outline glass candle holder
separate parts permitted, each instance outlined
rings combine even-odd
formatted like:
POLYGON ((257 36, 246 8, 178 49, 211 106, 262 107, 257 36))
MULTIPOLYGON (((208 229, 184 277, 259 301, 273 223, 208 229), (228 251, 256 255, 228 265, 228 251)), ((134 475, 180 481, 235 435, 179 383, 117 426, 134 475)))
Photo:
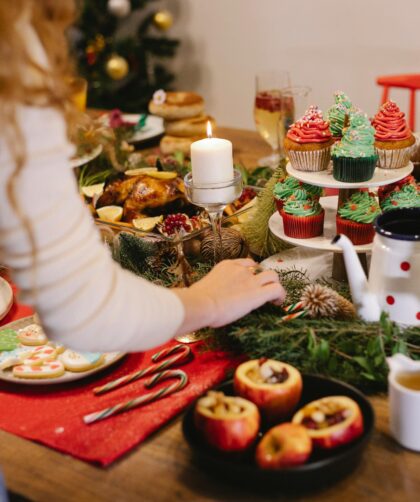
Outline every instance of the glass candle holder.
POLYGON ((234 170, 234 176, 232 180, 224 182, 207 184, 195 184, 191 173, 187 174, 184 179, 186 194, 191 203, 203 208, 207 211, 213 232, 214 242, 214 262, 216 263, 222 259, 223 250, 222 243, 221 227, 223 214, 223 211, 227 205, 233 202, 240 197, 243 187, 243 181, 241 173, 237 170, 234 170))

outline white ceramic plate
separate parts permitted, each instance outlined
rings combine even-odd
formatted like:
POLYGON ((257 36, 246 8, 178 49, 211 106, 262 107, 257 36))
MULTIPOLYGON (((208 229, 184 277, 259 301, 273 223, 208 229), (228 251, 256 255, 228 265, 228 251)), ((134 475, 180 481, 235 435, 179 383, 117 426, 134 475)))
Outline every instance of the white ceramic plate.
MULTIPOLYGON (((144 128, 140 131, 136 131, 128 140, 129 143, 137 143, 157 137, 164 134, 163 118, 152 115, 148 115, 146 120, 146 124, 144 128)), ((136 124, 139 120, 141 116, 140 114, 123 114, 122 117, 124 121, 136 124)))
MULTIPOLYGON (((338 196, 330 196, 328 197, 321 197, 320 202, 325 211, 324 226, 324 231, 323 235, 306 239, 301 239, 289 237, 284 234, 283 221, 279 213, 277 212, 271 216, 269 223, 269 227, 272 233, 281 239, 294 245, 319 250, 338 252, 342 252, 341 248, 335 245, 331 244, 331 241, 336 234, 336 217, 338 201, 338 196)), ((354 246, 357 253, 365 253, 371 250, 372 244, 354 246)))
MULTIPOLYGON (((30 385, 44 385, 59 384, 74 381, 85 378, 106 368, 113 364, 126 355, 123 353, 104 353, 105 359, 103 364, 88 371, 82 372, 72 372, 66 371, 65 374, 58 378, 40 379, 24 379, 15 377, 10 369, 6 370, 0 370, 0 380, 19 384, 30 385)), ((16 330, 26 327, 28 325, 38 321, 32 316, 31 316, 10 323, 0 328, 0 330, 6 329, 8 328, 16 330)))
POLYGON ((13 292, 11 287, 7 281, 0 277, 0 320, 6 316, 10 310, 13 304, 13 292))
POLYGON ((101 154, 103 149, 102 145, 98 145, 96 148, 89 153, 82 156, 71 159, 70 162, 72 168, 76 168, 81 166, 89 162, 97 157, 101 154))
POLYGON ((286 167, 288 174, 305 183, 321 187, 340 189, 344 189, 370 187, 377 187, 399 181, 408 175, 413 171, 413 165, 411 161, 407 166, 397 169, 388 169, 376 168, 372 179, 368 181, 357 183, 346 183, 335 180, 332 175, 332 164, 330 164, 331 168, 323 171, 315 172, 307 172, 294 169, 289 162, 286 167))

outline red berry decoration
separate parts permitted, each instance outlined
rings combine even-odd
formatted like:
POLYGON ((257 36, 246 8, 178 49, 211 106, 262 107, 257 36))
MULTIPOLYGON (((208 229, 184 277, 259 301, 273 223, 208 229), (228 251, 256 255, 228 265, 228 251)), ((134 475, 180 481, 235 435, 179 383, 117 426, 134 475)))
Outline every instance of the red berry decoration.
POLYGON ((393 305, 395 302, 394 296, 390 295, 386 297, 386 301, 389 305, 393 305))
POLYGON ((409 262, 403 261, 405 262, 402 262, 400 266, 403 271, 407 271, 409 270, 411 266, 409 262))
POLYGON ((190 233, 193 229, 190 218, 186 214, 180 213, 168 215, 163 222, 161 228, 161 232, 165 235, 172 236, 178 233, 185 234, 190 233))
POLYGON ((420 319, 420 312, 417 312, 416 317, 419 321, 420 319))

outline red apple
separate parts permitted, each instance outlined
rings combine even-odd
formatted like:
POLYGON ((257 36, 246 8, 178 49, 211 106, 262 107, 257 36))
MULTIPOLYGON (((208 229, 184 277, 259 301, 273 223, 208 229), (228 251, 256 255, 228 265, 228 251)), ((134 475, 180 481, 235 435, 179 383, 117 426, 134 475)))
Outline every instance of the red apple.
POLYGON ((298 403, 300 399, 302 391, 302 379, 299 371, 292 366, 282 362, 270 359, 260 360, 250 360, 238 366, 235 372, 234 379, 234 385, 235 393, 246 399, 250 400, 257 406, 268 421, 272 423, 277 422, 291 414, 298 403))
POLYGON ((306 429, 302 426, 298 424, 288 423, 284 423, 270 429, 263 437, 256 449, 256 461, 259 467, 263 469, 279 469, 293 467, 305 463, 310 456, 312 451, 312 442, 306 429))
POLYGON ((324 449, 328 449, 335 448, 353 441, 362 434, 364 429, 362 413, 357 403, 353 400, 345 396, 329 396, 309 403, 294 415, 292 422, 296 424, 300 424, 307 428, 308 432, 315 446, 324 449))
POLYGON ((260 423, 260 415, 258 409, 253 403, 239 397, 230 396, 226 396, 221 392, 214 392, 210 391, 206 396, 198 400, 195 408, 194 421, 197 429, 201 431, 208 444, 219 450, 228 452, 241 451, 247 449, 255 440, 258 434, 260 423))

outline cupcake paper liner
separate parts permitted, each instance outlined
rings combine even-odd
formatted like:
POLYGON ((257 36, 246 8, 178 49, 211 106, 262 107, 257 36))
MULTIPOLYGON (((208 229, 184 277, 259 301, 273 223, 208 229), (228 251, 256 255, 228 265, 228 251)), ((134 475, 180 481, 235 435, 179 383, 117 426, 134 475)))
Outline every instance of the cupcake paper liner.
POLYGON ((299 238, 303 239, 310 238, 322 235, 323 231, 324 219, 325 212, 323 209, 320 214, 311 216, 297 216, 288 214, 281 210, 280 213, 283 219, 283 224, 285 235, 294 238, 299 238))
POLYGON ((406 147, 397 149, 388 150, 384 149, 380 149, 375 147, 375 151, 378 156, 378 160, 377 163, 378 167, 385 169, 396 169, 401 168, 407 165, 410 160, 414 145, 406 147))
POLYGON ((377 157, 375 154, 374 156, 365 158, 339 157, 332 156, 333 166, 333 176, 337 181, 356 183, 370 180, 373 176, 377 161, 377 157))
POLYGON ((321 171, 327 169, 331 156, 331 148, 327 147, 320 150, 301 151, 293 150, 288 150, 287 153, 291 164, 294 169, 302 171, 308 171, 312 172, 321 171))
POLYGON ((343 234, 347 236, 351 241, 355 245, 362 245, 371 243, 374 239, 375 231, 372 223, 360 223, 345 219, 336 214, 336 226, 337 234, 343 234))

